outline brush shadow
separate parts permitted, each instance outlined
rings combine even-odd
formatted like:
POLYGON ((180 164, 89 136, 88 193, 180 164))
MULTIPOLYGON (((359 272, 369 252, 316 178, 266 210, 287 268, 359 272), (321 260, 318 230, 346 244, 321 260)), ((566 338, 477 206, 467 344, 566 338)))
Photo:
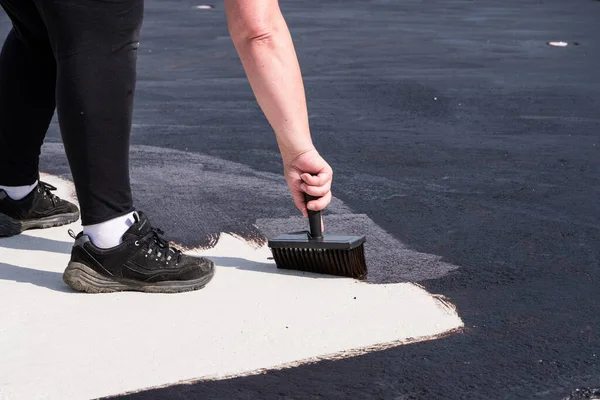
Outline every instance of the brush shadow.
POLYGON ((281 269, 277 268, 275 264, 259 262, 237 257, 232 257, 210 256, 205 257, 213 261, 214 261, 217 267, 237 268, 237 269, 255 272, 276 274, 281 275, 295 276, 313 279, 347 279, 347 278, 330 275, 312 273, 294 270, 281 269))
POLYGON ((73 293, 75 292, 63 282, 61 273, 33 269, 25 267, 4 263, 0 263, 0 280, 12 281, 20 283, 27 283, 64 293, 73 293))

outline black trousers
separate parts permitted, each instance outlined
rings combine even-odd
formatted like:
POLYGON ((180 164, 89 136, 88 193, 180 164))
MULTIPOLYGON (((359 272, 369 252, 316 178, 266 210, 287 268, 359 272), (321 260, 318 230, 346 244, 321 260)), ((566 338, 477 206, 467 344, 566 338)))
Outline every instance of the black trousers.
POLYGON ((11 186, 31 185, 39 177, 38 166, 41 147, 56 107, 62 137, 75 184, 84 225, 99 223, 133 211, 129 172, 129 147, 136 74, 137 51, 143 16, 143 0, 0 0, 2 6, 13 23, 13 27, 5 41, 0 54, 0 185, 11 186))

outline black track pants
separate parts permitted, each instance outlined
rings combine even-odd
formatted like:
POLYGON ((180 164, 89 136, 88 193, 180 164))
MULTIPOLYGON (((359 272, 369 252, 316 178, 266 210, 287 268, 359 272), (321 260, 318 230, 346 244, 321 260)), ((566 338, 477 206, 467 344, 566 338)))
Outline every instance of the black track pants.
POLYGON ((0 52, 0 185, 19 186, 32 184, 39 177, 38 166, 41 146, 56 108, 62 136, 75 184, 84 225, 99 223, 133 211, 129 174, 129 149, 133 101, 136 79, 136 60, 143 15, 143 0, 0 0, 2 6, 14 24, 0 52))

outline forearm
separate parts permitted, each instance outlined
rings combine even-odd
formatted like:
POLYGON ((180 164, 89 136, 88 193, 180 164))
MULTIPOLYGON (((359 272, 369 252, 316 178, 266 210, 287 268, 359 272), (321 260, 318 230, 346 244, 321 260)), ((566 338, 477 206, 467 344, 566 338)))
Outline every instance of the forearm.
POLYGON ((289 159, 314 148, 311 138, 309 126, 305 94, 300 68, 289 30, 282 15, 277 8, 270 16, 263 30, 252 35, 232 35, 233 41, 243 65, 253 91, 259 104, 275 133, 283 157, 289 159))

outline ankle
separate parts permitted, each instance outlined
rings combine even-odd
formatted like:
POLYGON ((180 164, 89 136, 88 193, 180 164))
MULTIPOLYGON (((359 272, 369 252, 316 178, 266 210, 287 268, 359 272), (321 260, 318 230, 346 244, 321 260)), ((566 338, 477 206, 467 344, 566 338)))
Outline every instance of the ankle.
POLYGON ((135 222, 133 212, 98 224, 83 226, 83 233, 90 237, 91 242, 98 248, 105 249, 115 247, 122 243, 122 238, 124 234, 135 222))
POLYGON ((17 201, 21 200, 29 195, 38 185, 37 179, 32 185, 16 186, 6 186, 0 185, 0 190, 4 190, 10 199, 17 201))

